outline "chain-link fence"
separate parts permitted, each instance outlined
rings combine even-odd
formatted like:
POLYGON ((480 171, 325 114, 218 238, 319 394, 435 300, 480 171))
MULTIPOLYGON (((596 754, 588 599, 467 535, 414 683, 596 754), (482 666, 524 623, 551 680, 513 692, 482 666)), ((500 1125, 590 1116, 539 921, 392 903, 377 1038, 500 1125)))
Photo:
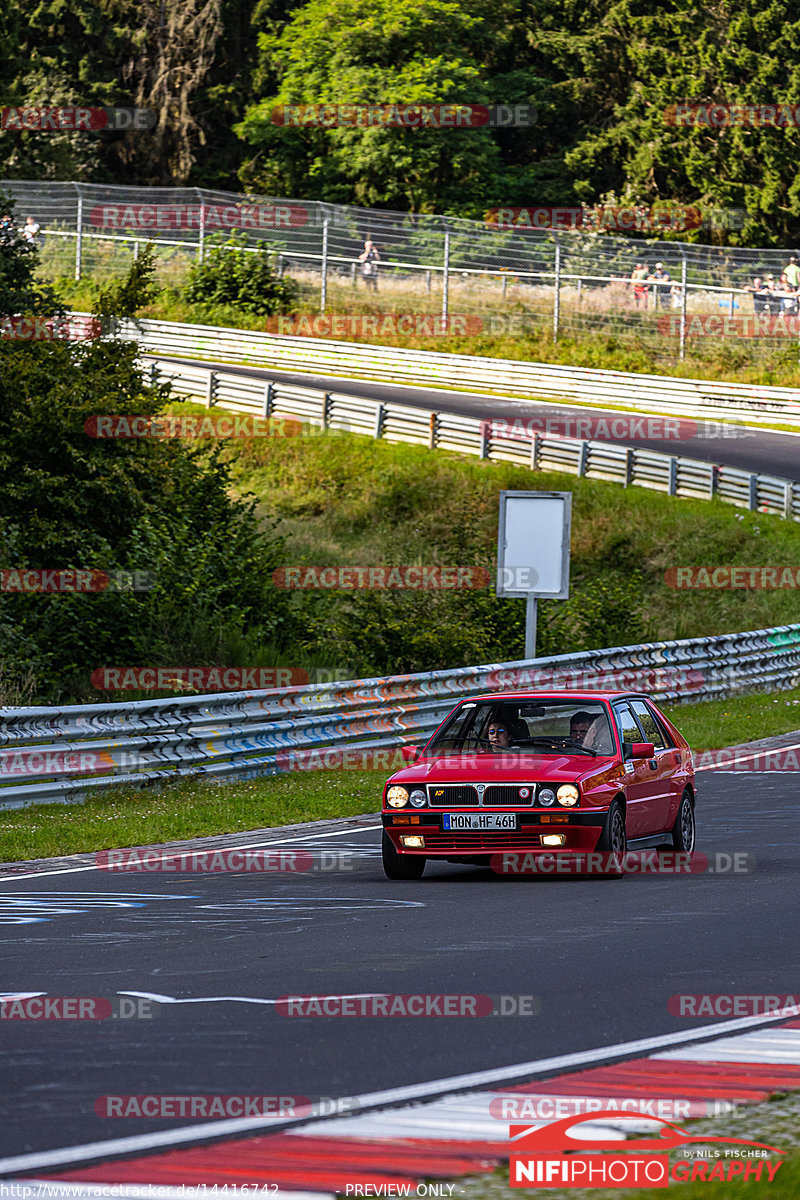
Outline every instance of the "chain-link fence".
MULTIPOLYGON (((280 274, 289 274, 303 286, 303 309, 324 314, 381 313, 388 318, 362 340, 404 332, 399 318, 407 314, 431 315, 433 336, 467 333, 582 339, 598 335, 660 355, 703 355, 709 347, 735 349, 739 359, 770 361, 800 352, 799 294, 780 282, 792 254, 787 250, 733 248, 612 235, 593 231, 498 227, 496 220, 479 221, 193 189, 139 188, 92 184, 9 181, 0 184, 16 201, 19 222, 31 215, 41 227, 42 270, 48 278, 101 279, 121 272, 146 241, 156 247, 160 282, 179 287, 192 263, 203 259, 211 246, 236 234, 243 249, 269 248, 280 274), (378 255, 363 259, 370 239, 378 255)), ((312 321, 299 332, 331 334, 330 321, 312 321)))

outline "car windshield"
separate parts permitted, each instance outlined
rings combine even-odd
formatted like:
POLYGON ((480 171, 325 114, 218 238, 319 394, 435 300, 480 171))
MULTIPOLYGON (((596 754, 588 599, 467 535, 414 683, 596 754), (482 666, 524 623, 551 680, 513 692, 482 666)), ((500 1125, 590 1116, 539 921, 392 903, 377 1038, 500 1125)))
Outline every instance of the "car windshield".
POLYGON ((605 706, 597 701, 543 698, 465 702, 454 712, 427 746, 426 755, 517 752, 543 754, 583 754, 594 757, 614 755, 615 747, 605 706))

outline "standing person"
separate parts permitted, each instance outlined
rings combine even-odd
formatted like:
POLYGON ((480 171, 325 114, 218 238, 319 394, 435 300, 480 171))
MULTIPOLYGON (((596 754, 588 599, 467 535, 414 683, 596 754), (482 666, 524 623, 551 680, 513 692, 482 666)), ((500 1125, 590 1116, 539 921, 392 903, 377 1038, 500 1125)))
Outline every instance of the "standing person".
POLYGON ((653 282, 658 285, 653 289, 655 302, 656 305, 664 308, 669 306, 670 288, 663 285, 670 282, 671 278, 668 271, 665 270, 663 262, 657 262, 654 272, 648 276, 648 282, 653 282))
POLYGON ((28 216, 24 225, 21 230, 22 236, 29 242, 34 242, 40 230, 40 225, 35 221, 33 217, 28 216))
POLYGON ((372 288, 376 293, 378 289, 378 268, 377 264, 380 260, 380 255, 371 239, 367 238, 364 244, 364 250, 359 257, 358 261, 362 263, 361 272, 367 286, 372 288))
POLYGON ((793 289, 796 291, 800 288, 800 263, 796 254, 791 254, 789 263, 784 269, 783 274, 786 278, 793 289))
POLYGON ((637 262, 630 278, 633 285, 633 294, 636 307, 638 308, 643 305, 647 309, 647 298, 648 289, 643 284, 647 277, 647 269, 642 262, 637 262))

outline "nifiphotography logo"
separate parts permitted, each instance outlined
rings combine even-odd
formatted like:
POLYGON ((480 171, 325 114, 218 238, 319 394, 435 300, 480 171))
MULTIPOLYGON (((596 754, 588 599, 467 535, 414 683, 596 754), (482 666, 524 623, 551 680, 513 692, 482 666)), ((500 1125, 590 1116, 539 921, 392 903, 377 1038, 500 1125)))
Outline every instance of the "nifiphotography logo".
POLYGON ((603 1110, 587 1115, 573 1116, 541 1126, 509 1125, 509 1136, 513 1146, 509 1162, 510 1187, 543 1188, 608 1188, 612 1187, 667 1188, 671 1182, 755 1180, 772 1183, 783 1162, 770 1161, 770 1154, 784 1155, 784 1151, 766 1144, 741 1139, 690 1134, 680 1127, 657 1117, 648 1118, 660 1123, 663 1128, 652 1136, 623 1141, 576 1135, 571 1131, 588 1121, 596 1122, 608 1117, 619 1123, 621 1115, 618 1110, 603 1110), (684 1150, 684 1156, 671 1164, 667 1151, 684 1150), (699 1144, 696 1151, 685 1150, 690 1143, 699 1144))

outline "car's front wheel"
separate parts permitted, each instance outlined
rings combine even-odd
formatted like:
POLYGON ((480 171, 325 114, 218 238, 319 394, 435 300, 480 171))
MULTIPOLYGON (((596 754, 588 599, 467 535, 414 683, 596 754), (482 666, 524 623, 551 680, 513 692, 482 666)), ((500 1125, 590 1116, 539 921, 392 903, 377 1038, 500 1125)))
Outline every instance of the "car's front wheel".
POLYGON ((671 832, 673 848, 677 851, 691 854, 695 849, 696 831, 694 808, 690 793, 686 790, 682 797, 675 823, 671 832))
POLYGON ((598 850, 607 852, 609 856, 618 862, 619 866, 612 865, 604 874, 609 878, 619 878, 623 875, 622 862, 627 852, 627 837, 625 813, 622 804, 616 799, 610 807, 604 828, 597 845, 598 850))
POLYGON ((385 830, 382 837, 382 859, 385 875, 392 880, 413 880, 422 878, 425 867, 426 860, 423 856, 411 855, 400 855, 385 830))

